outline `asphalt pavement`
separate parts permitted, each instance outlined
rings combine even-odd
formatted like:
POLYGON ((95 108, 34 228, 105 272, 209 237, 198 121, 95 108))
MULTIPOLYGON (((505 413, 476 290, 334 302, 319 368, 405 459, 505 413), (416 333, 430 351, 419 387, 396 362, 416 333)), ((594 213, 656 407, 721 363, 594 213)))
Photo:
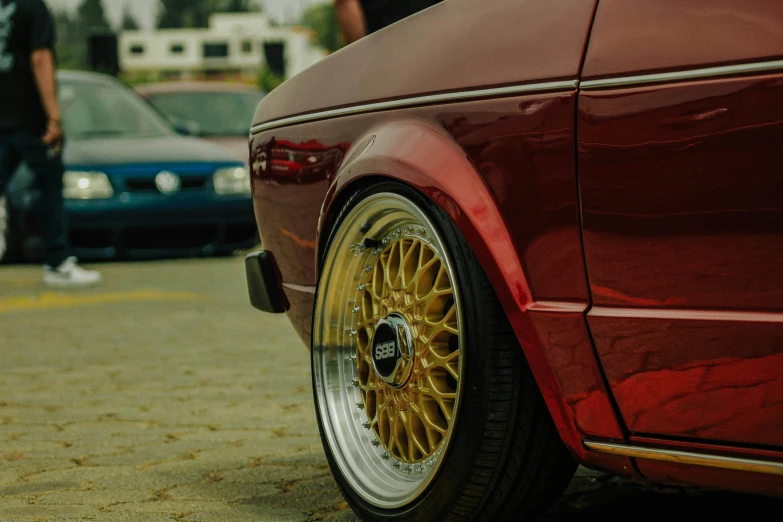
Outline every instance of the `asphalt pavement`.
MULTIPOLYGON (((326 465, 313 413, 308 354, 285 317, 254 312, 247 301, 242 258, 229 258, 100 264, 106 282, 98 288, 73 292, 51 292, 42 286, 39 266, 0 266, 0 521, 317 521, 357 521, 340 495, 326 465)), ((762 507, 783 516, 782 502, 765 498, 678 488, 654 488, 580 468, 571 486, 547 520, 742 520, 762 507)))

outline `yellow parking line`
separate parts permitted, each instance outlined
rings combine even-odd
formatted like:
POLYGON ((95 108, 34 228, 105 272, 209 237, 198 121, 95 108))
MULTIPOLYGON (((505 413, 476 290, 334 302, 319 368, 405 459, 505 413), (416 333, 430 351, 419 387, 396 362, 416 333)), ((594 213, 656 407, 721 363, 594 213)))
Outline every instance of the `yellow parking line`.
POLYGON ((77 294, 45 293, 38 296, 26 296, 6 298, 0 298, 0 313, 15 311, 37 310, 59 308, 69 308, 128 302, 156 302, 202 300, 204 296, 200 294, 187 292, 169 292, 154 290, 139 290, 124 292, 88 294, 77 294))

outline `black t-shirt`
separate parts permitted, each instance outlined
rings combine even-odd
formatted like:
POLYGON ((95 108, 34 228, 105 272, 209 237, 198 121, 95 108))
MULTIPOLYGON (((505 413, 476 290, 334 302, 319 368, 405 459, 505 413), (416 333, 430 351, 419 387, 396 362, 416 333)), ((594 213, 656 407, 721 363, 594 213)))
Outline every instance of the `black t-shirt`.
POLYGON ((367 26, 368 34, 372 33, 399 21, 420 11, 438 3, 443 0, 361 0, 367 26))
POLYGON ((31 55, 34 51, 46 48, 54 51, 55 35, 53 20, 43 0, 0 0, 0 131, 23 129, 37 131, 41 131, 46 128, 47 118, 37 88, 31 67, 31 55))

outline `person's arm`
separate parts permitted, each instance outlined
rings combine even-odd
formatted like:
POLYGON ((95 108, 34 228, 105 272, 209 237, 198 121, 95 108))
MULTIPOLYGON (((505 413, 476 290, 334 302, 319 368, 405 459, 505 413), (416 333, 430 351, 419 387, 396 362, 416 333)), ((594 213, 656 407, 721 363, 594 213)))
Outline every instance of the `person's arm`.
POLYGON ((367 35, 366 23, 363 11, 359 0, 335 0, 335 9, 340 27, 346 44, 352 43, 362 38, 367 35))
POLYGON ((44 145, 52 145, 58 143, 63 139, 60 118, 60 110, 57 95, 55 64, 52 51, 47 48, 34 50, 31 56, 31 66, 42 104, 48 118, 47 128, 43 138, 44 145))

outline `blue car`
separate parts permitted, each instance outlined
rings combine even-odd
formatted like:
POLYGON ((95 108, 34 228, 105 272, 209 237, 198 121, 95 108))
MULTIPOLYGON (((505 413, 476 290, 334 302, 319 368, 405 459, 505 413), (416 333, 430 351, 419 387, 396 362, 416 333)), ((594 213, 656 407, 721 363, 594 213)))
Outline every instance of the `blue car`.
MULTIPOLYGON (((228 149, 199 139, 178 134, 166 119, 133 91, 110 77, 93 73, 61 72, 58 77, 66 144, 64 151, 64 193, 70 241, 76 255, 82 259, 147 258, 225 254, 255 246, 258 241, 250 191, 250 180, 247 165, 228 149)), ((23 167, 14 177, 5 198, 0 199, 0 260, 11 258, 38 259, 42 253, 35 210, 38 198, 31 173, 23 167)))

